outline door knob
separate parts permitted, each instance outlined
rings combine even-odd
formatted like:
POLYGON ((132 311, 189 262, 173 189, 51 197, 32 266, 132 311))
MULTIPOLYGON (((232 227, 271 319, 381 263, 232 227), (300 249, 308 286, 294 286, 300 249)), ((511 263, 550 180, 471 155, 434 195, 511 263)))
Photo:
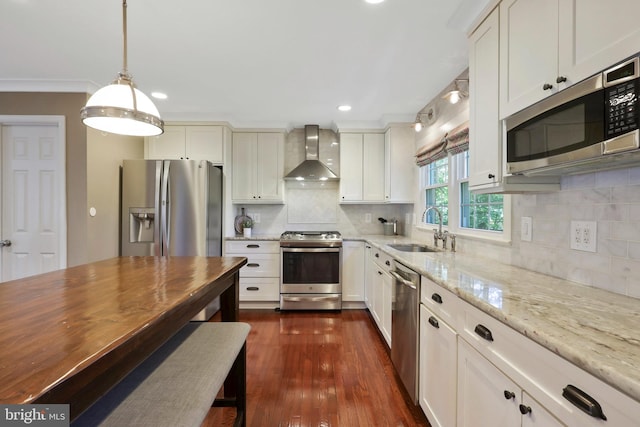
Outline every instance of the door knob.
POLYGON ((12 245, 12 242, 9 240, 0 240, 0 247, 8 247, 12 245))

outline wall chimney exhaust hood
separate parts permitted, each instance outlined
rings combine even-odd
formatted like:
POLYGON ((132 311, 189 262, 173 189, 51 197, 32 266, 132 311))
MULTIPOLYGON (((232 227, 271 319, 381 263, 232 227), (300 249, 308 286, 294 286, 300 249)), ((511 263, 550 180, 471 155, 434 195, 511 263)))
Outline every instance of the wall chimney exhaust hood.
POLYGON ((285 180, 310 181, 335 181, 339 180, 338 176, 319 160, 318 150, 319 144, 319 125, 305 125, 305 160, 284 177, 285 180))

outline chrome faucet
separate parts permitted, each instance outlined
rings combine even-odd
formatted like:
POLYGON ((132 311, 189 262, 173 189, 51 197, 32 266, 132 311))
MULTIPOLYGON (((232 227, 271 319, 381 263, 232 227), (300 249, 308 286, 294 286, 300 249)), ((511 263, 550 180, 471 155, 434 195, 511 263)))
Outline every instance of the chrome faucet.
POLYGON ((441 211, 435 206, 428 206, 424 211, 422 217, 422 222, 426 222, 426 217, 427 213, 431 210, 435 210, 438 215, 439 223, 439 228, 434 230, 434 246, 438 248, 438 240, 443 240, 443 246, 446 250, 446 238, 442 231, 442 225, 443 219, 441 211))

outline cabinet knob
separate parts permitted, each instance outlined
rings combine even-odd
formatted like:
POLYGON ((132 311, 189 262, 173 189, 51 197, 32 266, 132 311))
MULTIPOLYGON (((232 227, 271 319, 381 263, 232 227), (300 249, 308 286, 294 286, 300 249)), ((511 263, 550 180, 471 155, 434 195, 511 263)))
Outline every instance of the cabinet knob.
POLYGON ((550 83, 545 83, 543 86, 543 90, 549 90, 553 88, 553 85, 549 84, 550 83))
POLYGON ((489 175, 488 173, 488 178, 490 179, 494 179, 495 177, 495 175, 490 173, 489 175))
POLYGON ((510 400, 515 398, 515 393, 511 391, 507 390, 504 390, 504 395, 505 399, 510 400))
POLYGON ((532 411, 531 407, 521 404, 519 405, 519 409, 521 413, 521 414, 525 415, 531 413, 532 411))
POLYGON ((565 76, 558 76, 556 80, 556 83, 562 83, 567 81, 567 77, 565 76))
POLYGON ((391 265, 389 260, 387 260, 386 262, 385 260, 385 265, 390 266, 391 265))

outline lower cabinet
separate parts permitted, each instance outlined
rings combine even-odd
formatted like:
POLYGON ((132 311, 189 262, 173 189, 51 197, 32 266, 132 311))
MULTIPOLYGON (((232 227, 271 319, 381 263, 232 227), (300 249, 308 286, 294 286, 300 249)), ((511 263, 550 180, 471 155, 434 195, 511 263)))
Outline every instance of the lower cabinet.
POLYGON ((391 342, 392 338, 391 333, 392 324, 391 313, 393 301, 393 279, 389 272, 392 265, 392 258, 378 249, 373 247, 368 249, 369 253, 367 260, 368 269, 367 276, 367 305, 377 325, 387 344, 391 347, 391 342))
POLYGON ((280 249, 278 241, 242 240, 234 240, 225 242, 225 256, 241 256, 247 258, 247 264, 241 268, 239 273, 240 279, 239 302, 272 302, 279 301, 280 295, 279 291, 280 273, 280 249))
POLYGON ((364 279, 365 273, 364 269, 365 259, 365 248, 363 242, 355 241, 343 241, 342 256, 342 298, 343 302, 360 302, 364 301, 365 297, 364 279))
POLYGON ((419 392, 419 403, 432 427, 447 427, 456 425, 457 334, 458 333, 423 305, 421 303, 420 307, 419 392))
POLYGON ((478 426, 507 427, 524 426, 557 427, 566 426, 552 416, 545 408, 540 405, 525 392, 514 382, 462 339, 458 342, 458 394, 457 405, 458 427, 474 427, 478 426))

